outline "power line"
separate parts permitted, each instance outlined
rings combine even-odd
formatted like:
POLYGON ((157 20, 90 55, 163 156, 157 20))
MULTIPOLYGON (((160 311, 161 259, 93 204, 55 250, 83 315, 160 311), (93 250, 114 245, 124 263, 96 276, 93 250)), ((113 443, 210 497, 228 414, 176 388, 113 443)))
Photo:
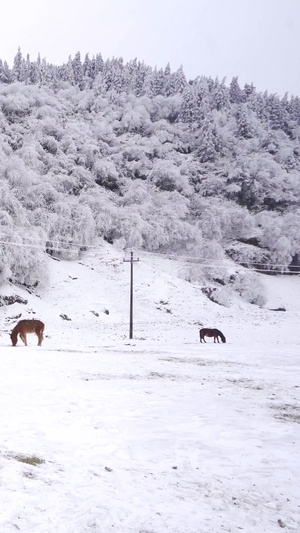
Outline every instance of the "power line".
MULTIPOLYGON (((0 244, 8 246, 15 246, 40 250, 42 246, 47 250, 52 251, 56 251, 64 246, 85 248, 90 249, 100 249, 100 245, 94 245, 79 243, 75 243, 67 241, 52 241, 50 237, 48 241, 52 242, 52 246, 48 246, 44 241, 36 239, 32 239, 33 243, 40 243, 40 247, 33 244, 22 243, 6 241, 0 241, 0 244)), ((213 259, 214 263, 210 264, 202 261, 211 261, 212 258, 197 257, 189 256, 177 256, 173 254, 164 254, 157 252, 140 251, 140 253, 147 255, 154 255, 163 256, 169 259, 180 260, 184 259, 187 263, 194 263, 200 266, 218 269, 228 269, 230 265, 219 265, 218 262, 223 262, 227 259, 213 259)), ((280 265, 279 264, 267 262, 268 269, 260 268, 247 269, 256 272, 290 274, 298 274, 300 273, 288 269, 285 273, 281 270, 288 268, 287 265, 280 265)), ((262 263, 255 261, 246 261, 245 259, 244 263, 248 265, 255 265, 264 267, 266 263, 262 263)), ((233 267, 240 267, 244 265, 233 263, 233 267)))
MULTIPOLYGON (((140 251, 141 254, 155 255, 164 256, 169 259, 173 259, 178 260, 183 259, 188 262, 192 262, 197 263, 200 261, 215 261, 213 266, 219 266, 215 264, 217 262, 223 262, 226 260, 230 260, 235 261, 231 258, 223 258, 217 259, 201 257, 189 256, 169 254, 163 254, 158 252, 140 251)), ((269 266, 275 266, 278 268, 286 268, 287 266, 286 264, 280 265, 281 264, 266 262, 268 263, 261 263, 257 261, 252 261, 244 260, 243 263, 263 266, 267 264, 269 266)), ((212 266, 211 264, 206 266, 212 266)), ((224 268, 228 268, 225 265, 224 268)))
POLYGON ((15 246, 34 249, 39 249, 44 248, 47 250, 57 251, 58 248, 66 247, 67 246, 71 247, 73 246, 83 248, 90 248, 97 249, 100 247, 98 246, 83 244, 72 243, 65 241, 62 242, 58 241, 51 241, 51 239, 50 238, 50 242, 52 242, 52 246, 48 245, 44 242, 40 241, 33 241, 36 242, 40 242, 40 245, 31 244, 6 241, 0 241, 0 245, 1 244, 9 246, 15 246))
MULTIPOLYGON (((99 245, 93 245, 81 243, 71 242, 66 240, 56 241, 54 240, 50 237, 44 240, 40 239, 31 239, 30 237, 26 237, 26 239, 30 240, 34 243, 39 243, 43 246, 47 247, 47 249, 52 249, 48 247, 46 243, 49 242, 59 245, 64 245, 81 247, 90 248, 95 248, 93 249, 99 248, 99 245)), ((34 245, 32 244, 20 243, 15 243, 8 241, 0 241, 0 244, 8 244, 20 246, 27 246, 34 247, 34 245)), ((12 236, 8 234, 2 234, 1 237, 6 237, 11 238, 12 236)))
MULTIPOLYGON (((157 255, 161 257, 164 256, 169 259, 181 260, 182 259, 189 262, 209 261, 213 260, 214 263, 219 262, 224 262, 225 258, 216 259, 203 257, 199 256, 199 257, 184 255, 179 255, 143 250, 139 250, 139 253, 147 255, 157 255)), ((67 241, 68 240, 62 240, 56 241, 49 237, 45 240, 26 237, 27 240, 30 240, 35 243, 39 243, 47 248, 51 250, 56 250, 46 245, 47 242, 51 242, 54 247, 54 245, 61 246, 65 245, 70 246, 75 246, 87 248, 96 249, 100 248, 99 245, 86 244, 67 241)), ((20 243, 16 243, 5 241, 0 241, 0 244, 5 244, 28 247, 34 247, 33 244, 20 243)), ((251 261, 245 260, 244 263, 258 265, 263 266, 267 263, 262 263, 258 261, 251 261)), ((268 266, 275 266, 278 268, 286 268, 286 264, 278 264, 267 262, 268 266)), ((2 233, 1 236, 7 237, 11 238, 11 235, 2 233)), ((234 260, 235 259, 229 258, 230 259, 234 260)))

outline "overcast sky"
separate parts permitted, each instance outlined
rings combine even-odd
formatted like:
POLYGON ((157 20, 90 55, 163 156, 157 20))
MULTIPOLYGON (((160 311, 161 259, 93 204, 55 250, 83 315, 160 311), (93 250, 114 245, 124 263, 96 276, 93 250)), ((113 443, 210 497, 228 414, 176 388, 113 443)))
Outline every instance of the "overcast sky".
POLYGON ((0 57, 11 65, 19 47, 24 57, 29 53, 31 60, 36 60, 38 53, 49 62, 60 65, 79 50, 83 60, 86 53, 91 57, 100 51, 103 58, 122 57, 126 61, 136 58, 152 66, 165 67, 169 61, 172 71, 182 65, 188 80, 201 75, 217 77, 221 80, 225 77, 228 86, 233 76, 238 76, 240 85, 253 82, 258 91, 267 91, 283 96, 285 92, 300 96, 300 0, 84 0, 5 0, 1 8, 0 57))

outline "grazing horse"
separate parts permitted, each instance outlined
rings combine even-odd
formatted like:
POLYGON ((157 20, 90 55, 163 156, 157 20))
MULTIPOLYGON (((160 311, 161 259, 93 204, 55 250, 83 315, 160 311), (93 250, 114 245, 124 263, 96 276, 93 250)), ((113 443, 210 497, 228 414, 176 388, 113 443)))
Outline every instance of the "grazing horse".
POLYGON ((202 328, 199 332, 200 338, 200 342, 206 342, 205 340, 205 336, 210 337, 214 337, 214 343, 217 341, 219 344, 219 336, 224 344, 225 342, 226 344, 226 339, 222 332, 219 330, 218 329, 202 328))
POLYGON ((12 331, 10 335, 13 346, 16 346, 18 339, 19 334, 21 339, 24 343, 27 347, 27 340, 26 333, 35 333, 38 338, 38 346, 41 346, 43 338, 43 334, 45 326, 44 323, 38 320, 33 319, 31 320, 23 320, 19 321, 12 331))

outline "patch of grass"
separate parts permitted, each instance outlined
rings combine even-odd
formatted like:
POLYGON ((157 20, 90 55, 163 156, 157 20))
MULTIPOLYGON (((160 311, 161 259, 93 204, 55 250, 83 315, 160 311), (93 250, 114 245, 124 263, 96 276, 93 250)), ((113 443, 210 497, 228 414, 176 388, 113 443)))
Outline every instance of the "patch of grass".
POLYGON ((12 457, 16 460, 20 462, 34 466, 37 466, 45 463, 45 460, 33 455, 31 456, 29 456, 21 454, 12 455, 12 457))
POLYGON ((300 410, 298 405, 286 404, 282 404, 284 405, 270 405, 271 409, 276 410, 275 417, 277 419, 285 421, 289 421, 300 424, 300 410))

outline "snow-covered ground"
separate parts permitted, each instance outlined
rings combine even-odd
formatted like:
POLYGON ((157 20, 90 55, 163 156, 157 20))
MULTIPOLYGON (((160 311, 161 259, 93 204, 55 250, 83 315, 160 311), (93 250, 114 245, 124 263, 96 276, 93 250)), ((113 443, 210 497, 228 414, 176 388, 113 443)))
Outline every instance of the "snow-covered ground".
POLYGON ((261 277, 269 295, 265 308, 261 309, 236 298, 229 308, 213 304, 202 293, 200 288, 180 279, 182 264, 157 255, 139 254, 140 261, 134 265, 134 339, 129 341, 129 263, 123 263, 123 253, 107 245, 86 254, 80 262, 66 263, 49 258, 50 274, 49 288, 32 293, 9 285, 0 288, 0 295, 18 294, 29 302, 1 307, 0 368, 1 433, 0 438, 0 532, 45 533, 166 533, 274 533, 283 529, 287 532, 300 532, 300 433, 299 428, 300 276, 261 277), (40 318, 46 325, 43 347, 36 347, 37 337, 28 335, 28 348, 20 342, 13 349, 8 335, 21 312, 21 318, 40 318), (200 325, 219 328, 227 338, 226 344, 198 343, 200 325), (269 310, 284 306, 287 312, 269 310))

